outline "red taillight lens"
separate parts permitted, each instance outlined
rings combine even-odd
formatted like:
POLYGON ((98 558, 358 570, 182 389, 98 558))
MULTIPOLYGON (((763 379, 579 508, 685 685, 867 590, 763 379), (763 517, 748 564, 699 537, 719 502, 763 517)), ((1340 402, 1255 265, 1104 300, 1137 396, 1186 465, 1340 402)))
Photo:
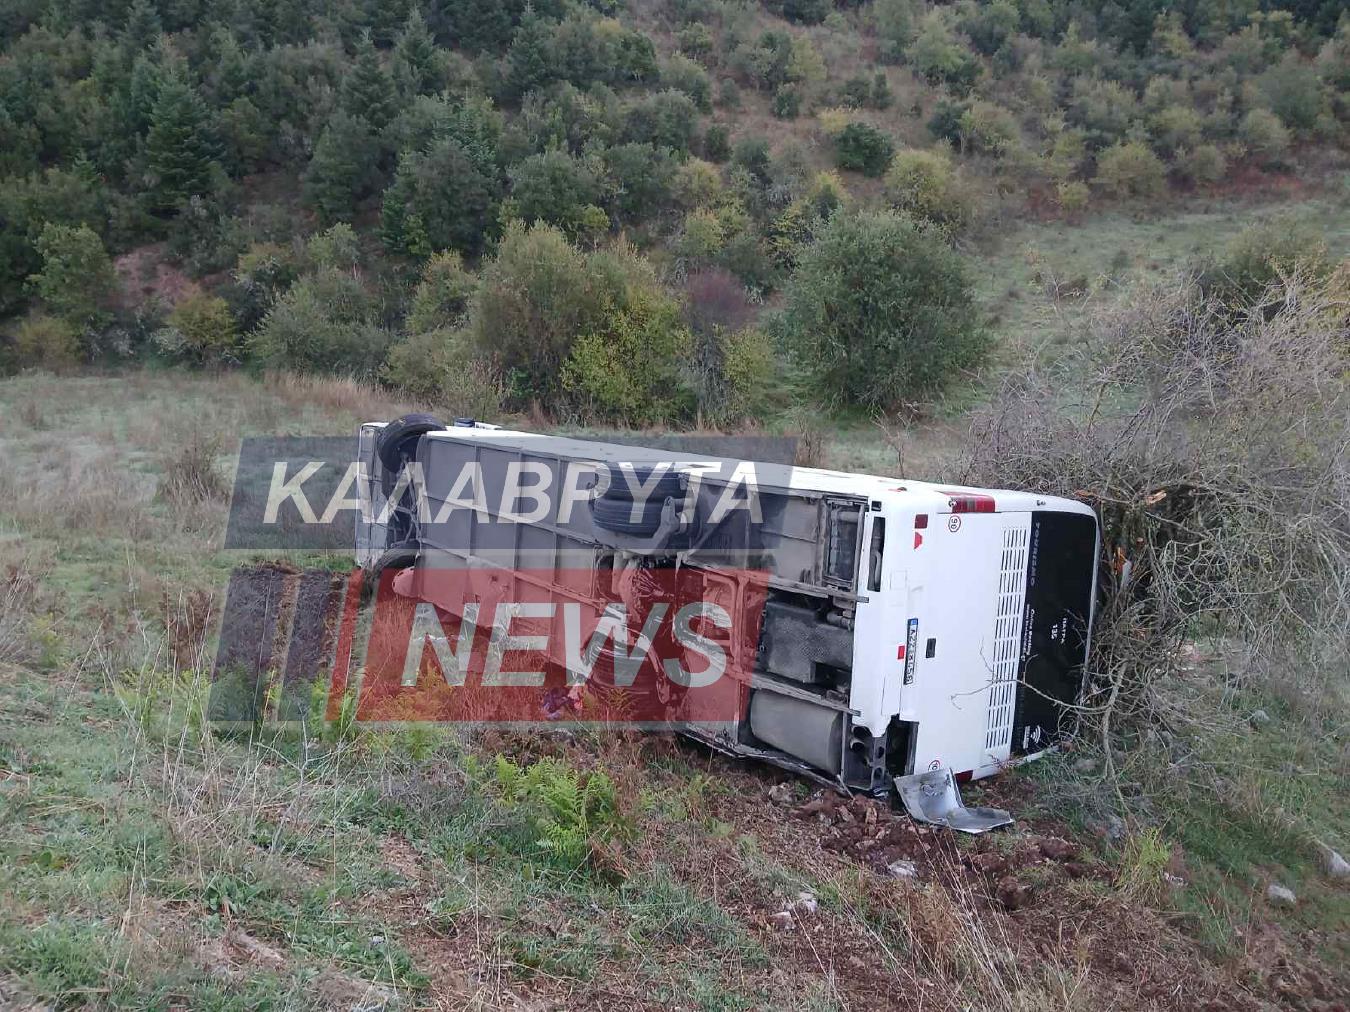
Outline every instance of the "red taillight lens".
POLYGON ((996 511, 996 502, 992 496, 980 494, 944 492, 949 496, 948 506, 952 513, 992 513, 996 511))

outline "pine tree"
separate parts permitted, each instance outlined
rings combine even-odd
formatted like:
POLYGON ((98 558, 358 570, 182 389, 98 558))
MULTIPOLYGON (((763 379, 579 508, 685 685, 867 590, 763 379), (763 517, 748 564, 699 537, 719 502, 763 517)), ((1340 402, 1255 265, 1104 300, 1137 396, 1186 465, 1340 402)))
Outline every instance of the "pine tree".
POLYGON ((318 141, 304 179, 304 200, 317 211, 325 224, 352 219, 357 201, 372 190, 377 147, 370 123, 339 109, 333 114, 318 141))
POLYGON ((518 97, 557 78, 558 72, 554 59, 553 42, 556 26, 528 10, 515 34, 507 56, 507 77, 510 91, 518 97))
POLYGON ((381 129, 391 121, 396 113, 396 98, 392 82, 381 61, 368 33, 363 33, 354 65, 344 83, 342 94, 342 108, 352 116, 363 117, 376 129, 381 129))
POLYGON ((153 211, 173 210, 191 195, 206 195, 211 190, 219 149, 206 106, 194 88, 175 72, 165 79, 152 112, 145 150, 147 167, 154 179, 151 189, 153 211))
POLYGON ((154 44, 163 31, 162 23, 154 5, 148 0, 134 0, 128 12, 123 34, 125 44, 131 52, 140 52, 154 44))
POLYGON ((461 144, 452 138, 443 138, 424 152, 404 152, 394 182, 385 192, 382 219, 382 238, 389 248, 414 256, 426 256, 437 251, 452 249, 473 253, 481 250, 495 216, 495 186, 478 169, 461 144))
POLYGON ((396 43, 394 57, 394 76, 401 93, 409 96, 433 94, 441 89, 442 75, 437 51, 429 30, 419 10, 413 9, 396 43))

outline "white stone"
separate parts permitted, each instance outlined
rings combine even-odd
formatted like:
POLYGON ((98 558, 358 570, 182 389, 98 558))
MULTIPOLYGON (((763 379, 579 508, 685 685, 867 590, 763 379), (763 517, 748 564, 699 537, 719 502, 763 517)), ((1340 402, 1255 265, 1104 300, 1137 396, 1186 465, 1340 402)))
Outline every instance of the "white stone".
POLYGON ((1283 906, 1294 906, 1297 902, 1297 898, 1294 892, 1288 888, 1278 883, 1271 883, 1266 890, 1266 898, 1272 905, 1283 906))

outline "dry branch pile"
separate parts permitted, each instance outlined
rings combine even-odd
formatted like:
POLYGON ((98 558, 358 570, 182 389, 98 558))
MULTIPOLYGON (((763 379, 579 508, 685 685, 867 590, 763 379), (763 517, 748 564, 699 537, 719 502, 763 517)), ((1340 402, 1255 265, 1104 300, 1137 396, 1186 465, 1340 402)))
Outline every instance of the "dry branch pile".
POLYGON ((1350 619, 1350 302, 1345 285, 1292 275, 1240 306, 1209 298, 1188 278, 1092 318, 1069 346, 1076 350, 1010 378, 975 424, 967 476, 973 483, 1028 488, 1083 498, 1097 508, 1103 521, 1103 596, 1090 664, 1092 692, 1084 711, 1104 733, 1138 717, 1162 718, 1155 689, 1180 670, 1184 642, 1204 637, 1225 647, 1233 679, 1259 678, 1280 693, 1312 706, 1346 690, 1350 619))

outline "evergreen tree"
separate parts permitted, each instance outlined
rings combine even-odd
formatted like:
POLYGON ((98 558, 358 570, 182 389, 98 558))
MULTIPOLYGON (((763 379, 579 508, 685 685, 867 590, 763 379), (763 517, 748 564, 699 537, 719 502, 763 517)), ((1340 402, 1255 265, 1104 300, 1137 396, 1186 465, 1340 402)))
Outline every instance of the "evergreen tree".
POLYGON ((141 52, 153 45, 163 32, 163 27, 155 6, 148 0, 134 0, 128 11, 122 39, 130 52, 141 52))
POLYGON ((390 248, 410 255, 426 256, 438 251, 452 249, 470 253, 479 251, 493 222, 496 205, 495 188, 458 141, 447 136, 424 152, 406 152, 402 155, 394 182, 385 193, 382 220, 382 237, 390 248))
POLYGON ((413 9, 397 40, 394 53, 394 77, 399 90, 404 96, 427 95, 438 92, 444 83, 438 53, 425 21, 419 10, 413 9))
POLYGON ((359 43, 357 57, 344 83, 342 93, 342 108, 352 116, 363 117, 377 130, 386 126, 396 114, 396 99, 393 84, 381 61, 368 33, 364 33, 359 43))
POLYGON ((352 220, 358 200, 370 192, 374 182, 374 168, 378 153, 376 140, 369 122, 339 109, 333 114, 318 141, 304 179, 304 198, 307 204, 316 210, 325 223, 352 220))
POLYGON ((175 72, 165 79, 153 109, 145 147, 146 165, 153 179, 151 190, 151 208, 156 211, 172 210, 191 195, 204 195, 211 191, 219 148, 207 108, 195 89, 175 72))
POLYGON ((553 42, 556 26, 529 10, 515 33, 507 58, 507 83, 512 94, 519 97, 558 78, 559 72, 555 62, 553 42))
POLYGON ((208 77, 208 90, 215 106, 222 107, 247 94, 251 85, 250 59, 232 32, 223 26, 216 26, 211 35, 211 45, 213 64, 208 77))

